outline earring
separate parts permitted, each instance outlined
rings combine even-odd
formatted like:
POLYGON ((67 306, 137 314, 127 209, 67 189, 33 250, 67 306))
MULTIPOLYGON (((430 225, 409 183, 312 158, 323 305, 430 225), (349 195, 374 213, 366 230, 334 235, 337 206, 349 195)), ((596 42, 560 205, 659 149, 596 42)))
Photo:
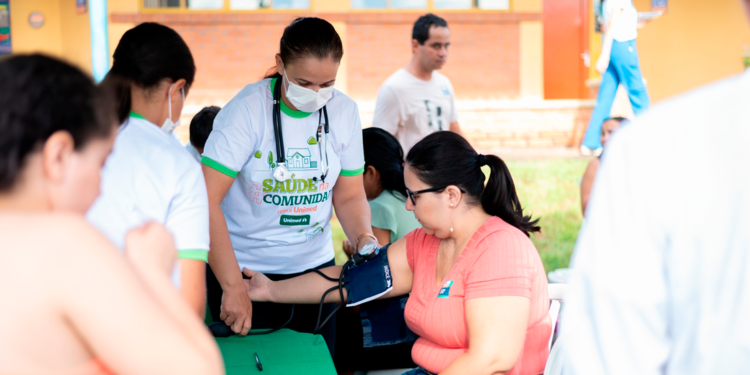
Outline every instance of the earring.
MULTIPOLYGON (((450 231, 451 233, 455 230, 454 229, 452 226, 452 210, 451 212, 451 220, 450 218, 451 224, 450 231)), ((453 205, 455 204, 450 204, 451 207, 455 206, 453 205)))

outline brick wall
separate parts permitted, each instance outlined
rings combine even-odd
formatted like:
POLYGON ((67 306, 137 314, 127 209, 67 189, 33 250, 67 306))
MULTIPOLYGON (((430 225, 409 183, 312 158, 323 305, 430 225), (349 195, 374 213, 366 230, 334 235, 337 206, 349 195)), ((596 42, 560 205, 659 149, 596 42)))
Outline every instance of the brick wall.
MULTIPOLYGON (((441 72, 451 80, 457 97, 463 100, 480 99, 518 99, 520 87, 519 55, 519 23, 491 23, 479 24, 449 23, 451 34, 451 45, 447 63, 441 72)), ((348 75, 350 97, 361 100, 373 100, 382 82, 396 70, 407 65, 411 58, 411 35, 413 19, 408 22, 397 24, 349 24, 347 28, 347 45, 345 51, 347 55, 349 67, 348 75)))
MULTIPOLYGON (((579 143, 591 112, 591 103, 578 101, 527 102, 518 100, 520 88, 520 49, 519 30, 520 20, 539 20, 539 14, 495 13, 445 14, 452 32, 452 45, 447 64, 442 72, 452 80, 459 103, 460 122, 468 138, 479 149, 488 152, 501 148, 574 147, 579 143)), ((223 105, 247 84, 257 81, 274 63, 274 58, 283 29, 297 15, 289 13, 269 14, 233 13, 226 14, 113 14, 110 21, 136 23, 151 21, 167 24, 181 34, 192 50, 198 70, 183 116, 183 123, 188 124, 195 112, 207 104, 223 105)), ((410 33, 416 13, 355 13, 351 14, 317 14, 330 21, 347 23, 347 43, 344 50, 348 60, 348 92, 360 105, 363 126, 370 126, 376 93, 382 82, 396 70, 406 65, 410 59, 410 33)), ((187 139, 187 126, 177 130, 182 139, 187 139)))
MULTIPOLYGON (((245 85, 258 80, 274 62, 273 56, 278 52, 278 42, 283 30, 297 15, 289 13, 259 14, 245 13, 210 14, 113 14, 110 21, 136 23, 151 21, 166 24, 181 34, 192 50, 198 69, 193 93, 202 97, 230 97, 245 85)), ((458 98, 462 100, 485 99, 514 99, 519 97, 520 73, 519 69, 520 51, 519 25, 522 20, 540 20, 540 14, 506 13, 442 13, 448 22, 452 33, 452 44, 448 61, 442 72, 452 80, 458 98)), ((341 13, 337 14, 314 14, 333 22, 344 22, 347 26, 345 52, 348 62, 349 95, 357 100, 374 100, 380 85, 394 71, 407 65, 411 58, 410 43, 412 25, 418 13, 341 13)))
POLYGON ((269 68, 275 65, 274 57, 278 50, 279 39, 283 31, 283 25, 253 24, 215 24, 211 25, 171 25, 185 40, 192 52, 197 66, 196 79, 193 88, 196 92, 208 90, 208 95, 218 92, 220 97, 229 94, 230 98, 244 86, 260 79, 269 68))

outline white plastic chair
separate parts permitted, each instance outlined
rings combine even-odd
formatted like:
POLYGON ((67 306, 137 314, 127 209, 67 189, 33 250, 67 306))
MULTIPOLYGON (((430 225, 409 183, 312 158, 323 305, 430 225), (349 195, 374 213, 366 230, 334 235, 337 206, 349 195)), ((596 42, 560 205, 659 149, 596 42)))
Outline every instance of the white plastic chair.
POLYGON ((563 370, 563 356, 560 354, 561 346, 555 336, 555 331, 560 310, 566 294, 567 293, 568 285, 559 283, 551 283, 548 287, 548 291, 551 302, 549 313, 550 317, 552 320, 552 332, 549 341, 550 352, 548 358, 545 368, 544 375, 561 375, 563 370), (556 343, 558 345, 552 345, 556 343))

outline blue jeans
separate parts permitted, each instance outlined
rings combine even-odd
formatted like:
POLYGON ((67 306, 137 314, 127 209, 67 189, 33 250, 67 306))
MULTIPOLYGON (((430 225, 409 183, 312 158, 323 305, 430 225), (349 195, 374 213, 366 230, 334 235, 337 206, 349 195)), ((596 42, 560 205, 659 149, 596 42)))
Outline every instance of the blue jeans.
POLYGON ((650 101, 640 69, 635 40, 624 42, 613 41, 609 66, 603 75, 598 94, 596 104, 581 145, 593 150, 601 147, 600 141, 602 124, 609 117, 618 87, 620 83, 625 85, 635 116, 648 109, 650 101))
POLYGON ((434 375, 423 368, 420 365, 420 367, 408 371, 402 374, 403 375, 434 375))

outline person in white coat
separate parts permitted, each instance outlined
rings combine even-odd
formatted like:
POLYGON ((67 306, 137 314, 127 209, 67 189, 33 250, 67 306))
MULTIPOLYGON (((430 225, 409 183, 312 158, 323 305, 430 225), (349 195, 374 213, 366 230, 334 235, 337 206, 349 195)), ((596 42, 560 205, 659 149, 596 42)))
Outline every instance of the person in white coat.
MULTIPOLYGON (((587 210, 586 224, 580 234, 572 260, 572 281, 563 317, 561 338, 572 374, 629 374, 652 375, 693 374, 746 374, 750 368, 750 209, 750 171, 740 166, 750 158, 750 115, 746 109, 750 99, 750 71, 688 93, 655 106, 619 132, 608 144, 587 210)), ((746 10, 750 7, 750 0, 743 0, 746 10)))

